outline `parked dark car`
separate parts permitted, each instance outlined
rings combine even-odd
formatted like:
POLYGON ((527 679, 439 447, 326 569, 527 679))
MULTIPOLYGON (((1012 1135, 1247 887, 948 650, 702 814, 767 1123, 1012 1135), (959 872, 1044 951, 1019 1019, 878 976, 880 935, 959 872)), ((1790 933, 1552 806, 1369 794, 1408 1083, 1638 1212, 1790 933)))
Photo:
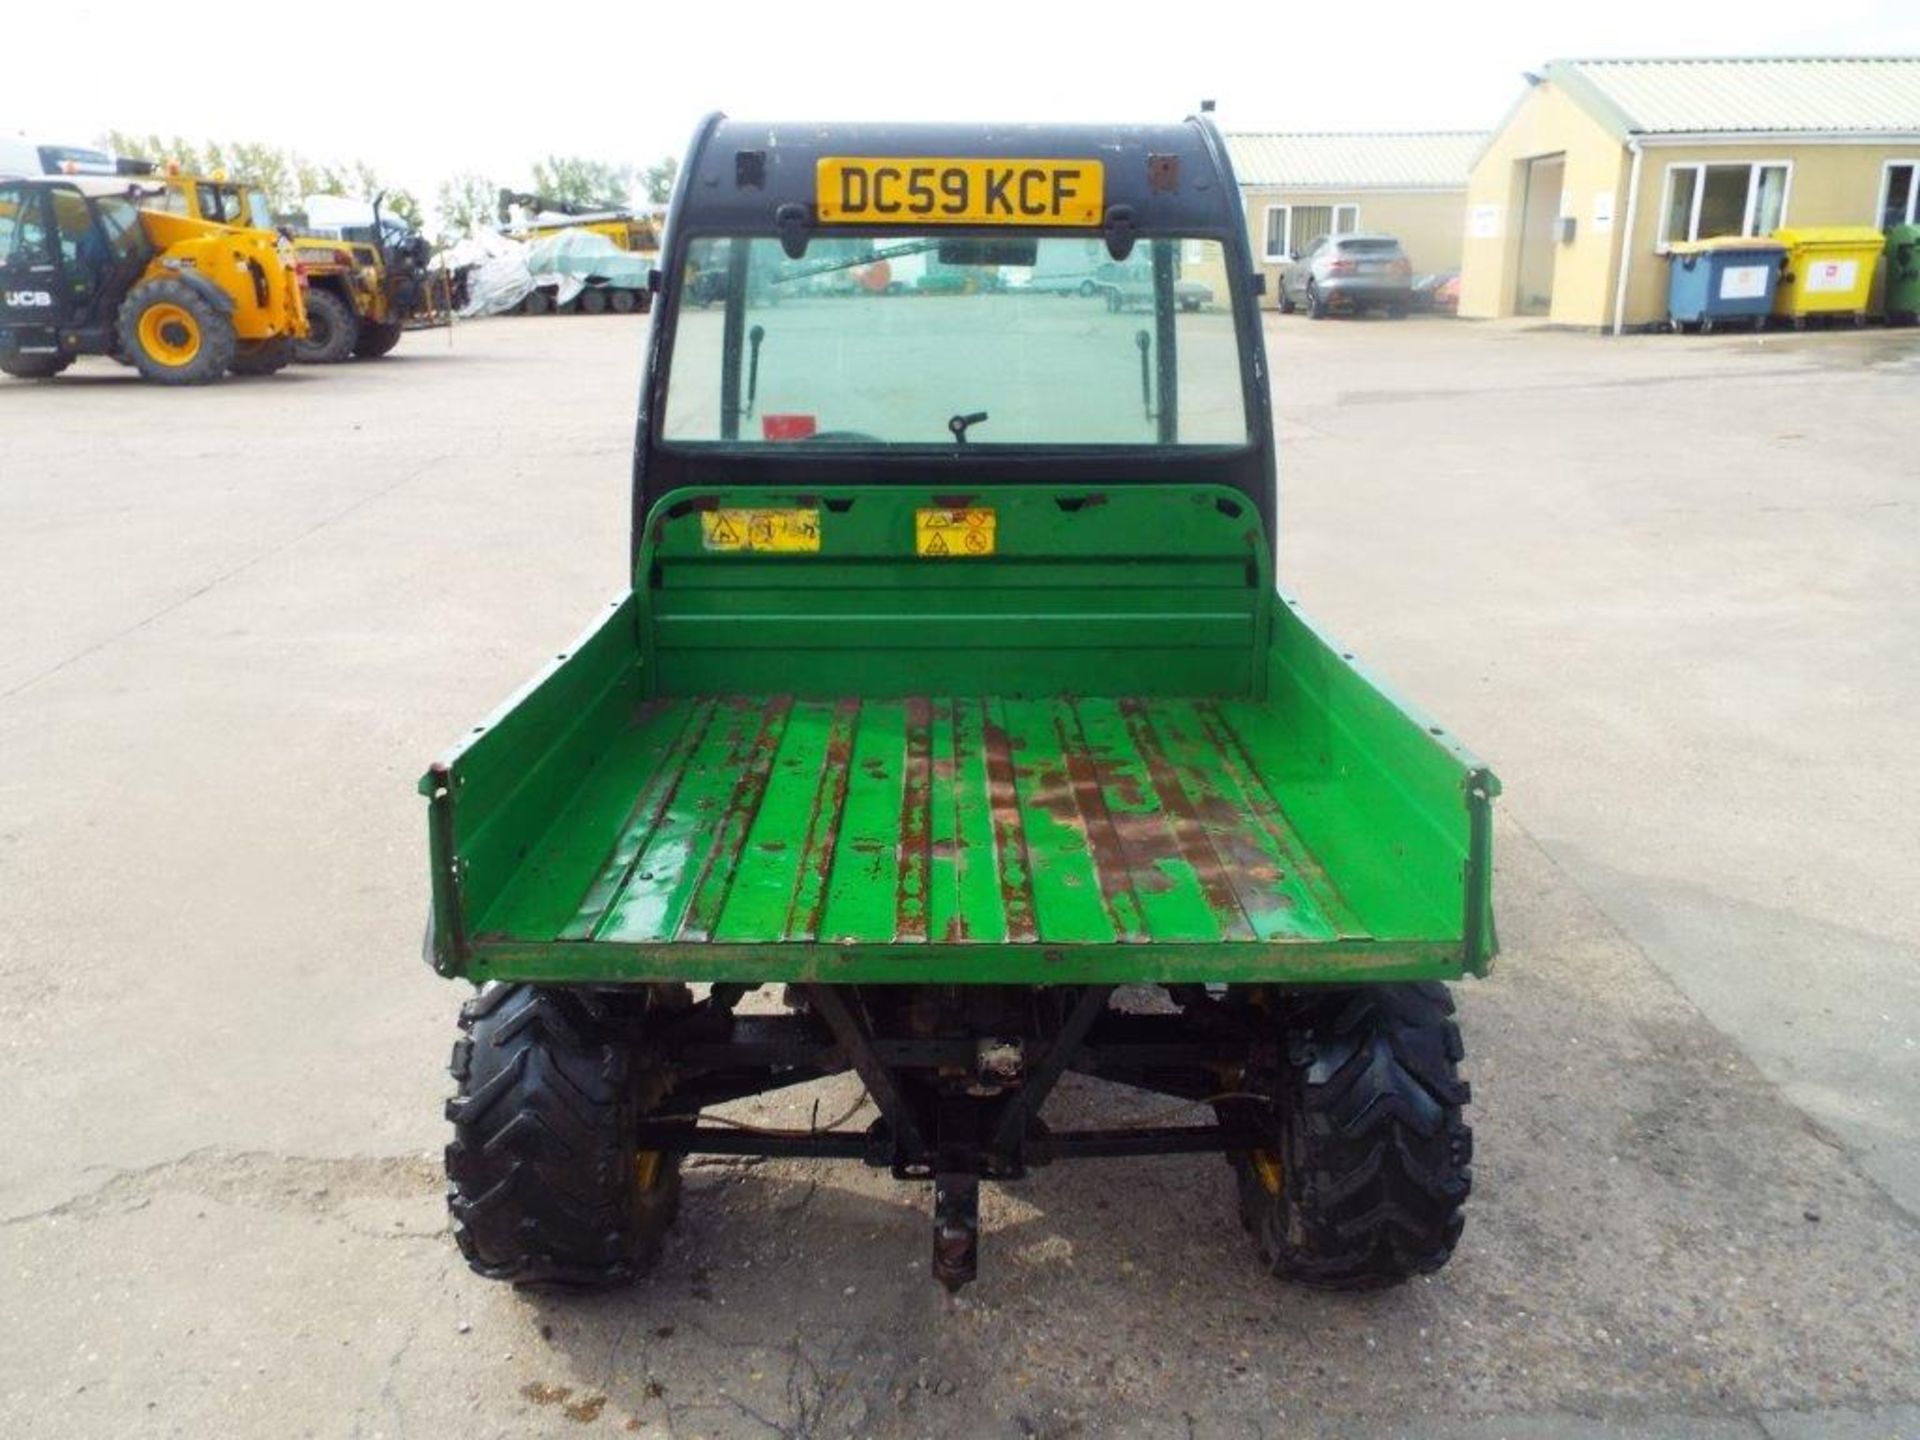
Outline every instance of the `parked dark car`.
POLYGON ((1383 309, 1393 318, 1403 318, 1412 306, 1411 267, 1398 239, 1387 235, 1347 234, 1320 236, 1282 272, 1278 307, 1286 314, 1303 307, 1317 320, 1336 310, 1357 314, 1369 307, 1383 309))

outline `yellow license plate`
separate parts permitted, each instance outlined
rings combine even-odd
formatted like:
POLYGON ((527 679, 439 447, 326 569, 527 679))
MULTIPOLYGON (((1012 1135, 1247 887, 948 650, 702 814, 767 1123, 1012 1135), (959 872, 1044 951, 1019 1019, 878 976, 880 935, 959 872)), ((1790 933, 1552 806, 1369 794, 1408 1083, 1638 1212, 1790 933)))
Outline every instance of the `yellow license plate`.
POLYGON ((823 224, 925 224, 1099 227, 1104 216, 1104 167, 1098 160, 822 157, 816 164, 816 211, 823 224))

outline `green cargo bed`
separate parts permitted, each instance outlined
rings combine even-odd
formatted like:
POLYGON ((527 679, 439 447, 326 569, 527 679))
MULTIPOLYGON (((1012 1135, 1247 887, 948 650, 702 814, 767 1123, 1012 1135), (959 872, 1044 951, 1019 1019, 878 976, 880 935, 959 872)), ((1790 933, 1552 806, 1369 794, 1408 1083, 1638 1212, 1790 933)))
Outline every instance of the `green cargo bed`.
POLYGON ((1492 952, 1487 815, 1494 779, 1437 727, 1404 711, 1273 592, 1258 521, 1222 495, 1141 487, 1093 496, 1024 490, 864 495, 836 509, 831 498, 732 494, 663 505, 640 559, 641 585, 551 670, 429 772, 435 866, 434 960, 443 971, 479 978, 1008 983, 1446 977, 1483 969, 1492 952), (712 549, 700 514, 799 505, 815 517, 819 549, 800 553, 712 549), (995 554, 943 563, 914 555, 915 509, 959 499, 997 514, 995 554))

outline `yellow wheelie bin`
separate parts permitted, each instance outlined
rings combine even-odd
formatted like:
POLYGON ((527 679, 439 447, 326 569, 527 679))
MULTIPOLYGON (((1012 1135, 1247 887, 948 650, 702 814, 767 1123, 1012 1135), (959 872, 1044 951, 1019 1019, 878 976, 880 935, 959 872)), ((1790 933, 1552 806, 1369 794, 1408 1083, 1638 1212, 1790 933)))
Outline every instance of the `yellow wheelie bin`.
POLYGON ((1872 226, 1783 227, 1772 237, 1789 248, 1774 298, 1773 315, 1787 319, 1795 329, 1805 329, 1810 316, 1850 316, 1856 324, 1865 324, 1873 280, 1884 242, 1881 232, 1872 226))

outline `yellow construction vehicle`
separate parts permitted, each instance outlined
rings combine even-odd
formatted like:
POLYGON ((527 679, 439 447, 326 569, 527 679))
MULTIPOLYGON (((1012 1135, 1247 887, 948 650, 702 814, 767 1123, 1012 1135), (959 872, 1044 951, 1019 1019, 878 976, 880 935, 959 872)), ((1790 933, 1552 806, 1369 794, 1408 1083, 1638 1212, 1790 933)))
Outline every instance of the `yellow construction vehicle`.
POLYGON ((0 371, 20 378, 51 378, 84 354, 108 355, 131 364, 147 379, 168 384, 204 384, 226 373, 267 374, 286 366, 307 326, 305 305, 289 251, 268 231, 141 208, 154 192, 144 179, 71 176, 0 181, 0 371))
MULTIPOLYGON (((430 248, 417 234, 395 241, 385 234, 376 200, 371 240, 286 232, 294 262, 305 281, 308 332, 295 346, 294 360, 304 364, 338 363, 351 357, 378 358, 395 348, 408 322, 425 319, 432 310, 427 272, 430 248)), ((274 230, 277 225, 265 197, 257 188, 217 172, 207 177, 173 171, 155 178, 165 186, 164 205, 172 213, 274 230)))

